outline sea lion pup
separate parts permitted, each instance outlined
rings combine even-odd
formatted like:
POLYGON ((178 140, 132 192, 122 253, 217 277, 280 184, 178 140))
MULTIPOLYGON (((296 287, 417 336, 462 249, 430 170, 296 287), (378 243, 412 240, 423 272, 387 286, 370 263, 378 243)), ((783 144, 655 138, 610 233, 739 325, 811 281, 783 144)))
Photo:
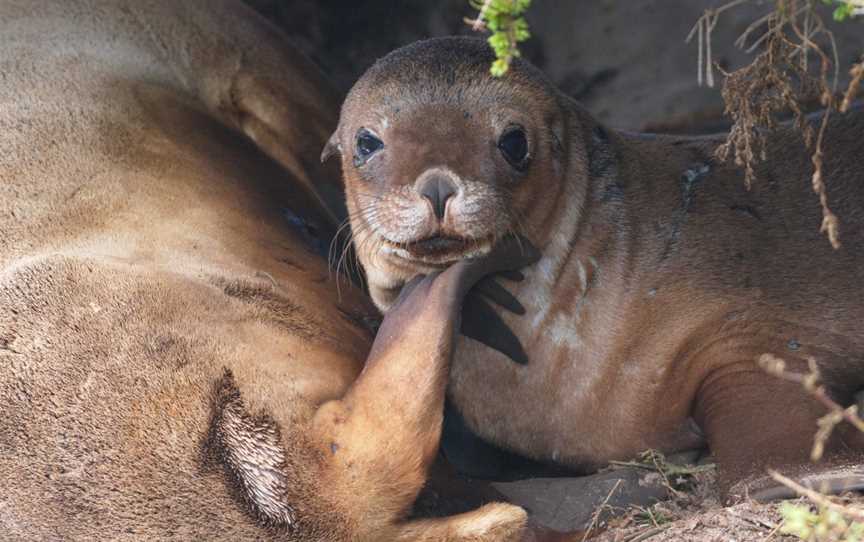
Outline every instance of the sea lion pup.
MULTIPOLYGON (((696 447, 706 440, 719 463, 725 490, 764 472, 765 466, 802 468, 807 462, 818 420, 827 410, 798 385, 766 374, 754 362, 765 353, 784 359, 790 372, 806 372, 811 355, 817 362, 828 394, 844 406, 864 384, 864 293, 859 281, 864 262, 864 183, 859 162, 864 153, 864 112, 835 117, 827 131, 825 173, 831 207, 841 221, 843 248, 835 251, 820 233, 821 209, 810 188, 811 164, 797 133, 788 126, 771 135, 765 162, 756 167, 758 180, 748 192, 738 167, 716 163, 712 153, 723 137, 687 138, 628 134, 606 129, 526 62, 517 59, 505 77, 495 79, 487 71, 494 56, 483 41, 467 38, 444 38, 415 43, 382 58, 363 75, 345 99, 339 124, 322 156, 340 152, 356 247, 376 305, 386 312, 406 278, 487 251, 506 232, 520 231, 542 250, 543 258, 512 291, 525 306, 526 316, 502 315, 530 355, 527 366, 506 362, 504 356, 467 339, 459 340, 448 393, 472 429, 488 440, 531 457, 589 469, 651 449, 669 452, 696 447)), ((862 438, 847 426, 838 426, 827 446, 831 461, 862 458, 862 438)))
POLYGON ((447 370, 461 296, 480 274, 521 265, 522 251, 459 266, 423 280, 394 304, 374 343, 362 317, 374 310, 359 289, 343 289, 340 298, 321 254, 331 213, 317 189, 324 183, 338 184, 316 161, 338 110, 316 68, 288 45, 287 40, 241 2, 203 0, 19 1, 0 2, 0 127, 0 540, 90 540, 495 541, 520 537, 526 512, 508 504, 491 504, 461 516, 405 521, 437 448, 447 370))

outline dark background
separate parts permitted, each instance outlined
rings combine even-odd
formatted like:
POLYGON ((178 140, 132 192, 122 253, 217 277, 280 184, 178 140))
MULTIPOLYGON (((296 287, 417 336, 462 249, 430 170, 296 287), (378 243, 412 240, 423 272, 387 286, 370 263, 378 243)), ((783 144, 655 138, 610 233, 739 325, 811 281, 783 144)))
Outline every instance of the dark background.
MULTIPOLYGON (((546 72, 563 90, 583 102, 595 116, 613 127, 634 130, 686 132, 718 131, 726 128, 719 88, 698 87, 696 75, 697 45, 684 43, 689 31, 706 8, 724 5, 727 0, 534 0, 528 16, 533 36, 522 48, 526 57, 546 72)), ((419 39, 435 36, 473 33, 463 18, 476 16, 466 0, 378 0, 356 1, 326 0, 245 0, 288 33, 303 51, 317 62, 341 92, 345 94, 354 80, 375 60, 395 48, 419 39)), ((724 12, 713 34, 714 59, 728 70, 744 66, 753 57, 735 48, 734 40, 761 15, 769 10, 771 1, 759 5, 755 2, 724 12)), ((855 21, 832 25, 840 48, 841 69, 843 76, 864 49, 864 22, 855 21)), ((824 9, 823 16, 830 22, 830 9, 824 9)))

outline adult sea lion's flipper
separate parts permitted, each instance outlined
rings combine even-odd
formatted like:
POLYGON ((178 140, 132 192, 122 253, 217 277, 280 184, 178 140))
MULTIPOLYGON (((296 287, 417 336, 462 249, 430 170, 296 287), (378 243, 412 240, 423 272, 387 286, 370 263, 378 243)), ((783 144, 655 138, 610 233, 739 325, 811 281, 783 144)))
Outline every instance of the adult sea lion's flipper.
MULTIPOLYGON (((415 499, 437 454, 441 435, 445 392, 462 302, 470 289, 485 276, 500 270, 518 268, 537 260, 536 250, 520 254, 516 242, 505 242, 487 257, 459 262, 441 273, 418 277, 407 283, 382 322, 363 371, 342 399, 324 403, 314 416, 313 425, 327 473, 346 493, 342 498, 356 500, 354 510, 366 510, 364 520, 373 523, 376 516, 381 516, 383 525, 387 525, 387 511, 405 510, 415 499)), ((404 524, 403 532, 395 532, 381 539, 412 540, 437 540, 431 533, 465 533, 449 540, 515 540, 522 535, 526 518, 524 510, 514 506, 498 504, 487 506, 463 516, 404 524)))

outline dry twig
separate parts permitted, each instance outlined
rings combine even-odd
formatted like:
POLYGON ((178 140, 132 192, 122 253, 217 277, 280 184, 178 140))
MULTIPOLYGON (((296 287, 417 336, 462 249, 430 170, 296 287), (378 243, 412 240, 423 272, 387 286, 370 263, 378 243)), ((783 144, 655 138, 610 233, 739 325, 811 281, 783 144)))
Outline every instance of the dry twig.
POLYGON ((666 525, 647 530, 639 533, 634 534, 632 537, 626 539, 624 542, 642 542, 651 538, 663 532, 670 527, 666 525))
POLYGON ((613 486, 600 506, 597 508, 592 516, 592 520, 584 534, 580 542, 585 542, 589 536, 592 530, 597 524, 600 515, 614 493, 618 488, 623 480, 619 479, 613 486))
POLYGON ((464 21, 472 26, 472 31, 478 31, 485 30, 486 24, 484 18, 487 12, 492 0, 484 0, 482 5, 476 18, 474 19, 465 18, 464 21))
POLYGON ((841 514, 856 521, 864 521, 864 510, 858 507, 845 505, 836 502, 832 499, 816 491, 806 487, 798 483, 774 470, 769 470, 768 473, 775 481, 794 491, 798 494, 808 499, 818 506, 836 511, 841 514))
MULTIPOLYGON (((812 187, 819 199, 823 215, 821 231, 827 235, 832 247, 839 248, 839 220, 829 207, 823 167, 824 139, 831 110, 837 108, 836 94, 839 77, 839 65, 837 49, 833 34, 826 26, 816 9, 817 3, 811 0, 776 0, 775 9, 753 22, 736 41, 737 45, 749 52, 763 48, 750 65, 730 73, 723 72, 725 79, 722 91, 726 113, 732 117, 733 125, 725 143, 717 149, 716 154, 723 162, 733 156, 735 164, 744 169, 746 186, 750 188, 756 177, 754 165, 766 159, 766 133, 773 129, 780 114, 791 111, 810 151, 814 170, 811 180, 812 187), (801 104, 818 98, 825 110, 817 131, 808 121, 801 104), (808 58, 813 53, 819 60, 818 76, 810 73, 808 58), (830 56, 816 41, 820 36, 830 43, 830 56), (755 32, 766 25, 768 29, 748 46, 748 42, 755 32)), ((699 43, 698 80, 701 86, 704 78, 709 86, 713 86, 713 62, 711 56, 711 34, 722 12, 755 0, 734 0, 718 8, 709 10, 699 19, 687 39, 688 43, 697 34, 699 43)), ((847 108, 864 74, 864 58, 862 64, 853 69, 853 83, 847 91, 840 109, 847 108)))
POLYGON ((862 56, 861 61, 853 66, 850 71, 852 78, 848 87, 844 93, 842 104, 841 103, 840 111, 845 113, 850 107, 860 87, 861 83, 864 78, 864 56, 862 56))
POLYGON ((821 382, 821 376, 815 361, 812 357, 808 358, 809 373, 805 374, 793 373, 786 371, 786 362, 782 359, 771 354, 763 354, 758 361, 759 366, 768 373, 788 381, 799 383, 813 397, 825 406, 830 411, 817 422, 818 428, 810 458, 815 461, 821 459, 827 441, 836 426, 844 420, 851 424, 860 431, 864 432, 864 421, 858 416, 857 405, 852 405, 845 409, 828 396, 821 382))

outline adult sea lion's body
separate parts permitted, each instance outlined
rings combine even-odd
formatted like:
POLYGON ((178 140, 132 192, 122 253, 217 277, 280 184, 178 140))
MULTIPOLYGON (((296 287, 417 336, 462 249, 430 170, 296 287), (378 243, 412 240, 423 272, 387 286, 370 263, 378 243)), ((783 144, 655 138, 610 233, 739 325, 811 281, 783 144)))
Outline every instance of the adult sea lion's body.
MULTIPOLYGON (((835 252, 820 231, 821 209, 810 188, 811 163, 795 130, 786 126, 770 136, 766 162, 756 167, 758 180, 749 192, 737 167, 716 163, 712 152, 722 139, 633 135, 608 131, 528 64, 518 61, 511 72, 497 81, 487 73, 492 54, 482 41, 456 38, 419 42, 381 59, 359 80, 345 101, 339 126, 324 153, 341 150, 348 206, 373 299, 384 311, 406 278, 469 254, 484 253, 506 231, 521 231, 543 250, 543 260, 526 272, 527 280, 512 290, 525 306, 526 316, 503 316, 530 356, 528 365, 510 364, 505 356, 464 338, 458 347, 448 392, 472 428, 489 440, 538 459, 591 468, 652 448, 668 452, 694 447, 707 440, 719 461, 727 488, 768 466, 803 465, 807 460, 818 420, 826 409, 796 384, 765 374, 754 362, 766 352, 786 360, 790 371, 807 372, 806 358, 815 357, 830 396, 847 406, 864 383, 864 293, 859 281, 864 264, 864 182, 859 161, 864 152, 864 112, 853 112, 832 121, 826 135, 825 177, 832 209, 840 217, 843 247, 835 252)), ((862 437, 841 425, 829 443, 829 457, 862 459, 862 437)))
POLYGON ((458 302, 478 270, 468 266, 422 282, 385 323, 364 370, 372 336, 361 320, 372 308, 359 290, 343 288, 340 299, 319 251, 332 229, 327 187, 339 184, 316 163, 325 128, 336 120, 332 94, 314 67, 289 47, 282 36, 237 1, 19 1, 0 3, 0 414, 0 540, 496 540, 519 535, 525 512, 508 505, 491 505, 461 516, 406 522, 403 518, 424 481, 440 432, 444 384, 458 302))

